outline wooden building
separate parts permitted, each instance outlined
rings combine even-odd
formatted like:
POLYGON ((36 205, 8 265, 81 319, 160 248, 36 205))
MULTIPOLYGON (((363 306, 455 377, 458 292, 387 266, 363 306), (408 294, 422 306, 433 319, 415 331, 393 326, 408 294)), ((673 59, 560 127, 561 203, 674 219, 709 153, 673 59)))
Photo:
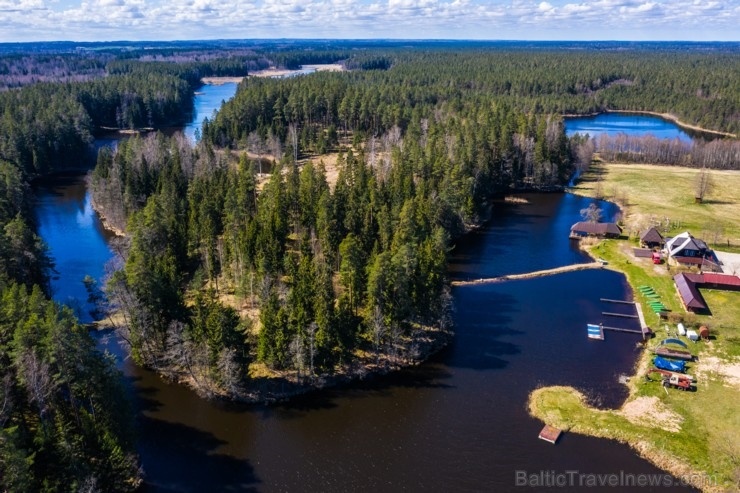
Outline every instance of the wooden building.
POLYGON ((686 310, 694 312, 703 312, 708 311, 708 307, 698 288, 703 288, 721 290, 740 291, 740 277, 732 275, 712 273, 695 274, 689 273, 680 273, 673 277, 680 298, 686 310))
POLYGON ((662 248, 665 243, 664 239, 660 233, 655 227, 650 227, 640 238, 641 244, 647 248, 662 248))
POLYGON ((570 233, 571 237, 576 237, 593 236, 603 238, 618 238, 622 232, 621 228, 615 223, 578 222, 571 227, 570 233))
POLYGON ((713 252, 704 241, 693 237, 688 231, 671 238, 665 240, 665 249, 667 253, 668 261, 676 265, 681 265, 691 267, 696 267, 700 270, 709 270, 721 272, 721 268, 713 252))

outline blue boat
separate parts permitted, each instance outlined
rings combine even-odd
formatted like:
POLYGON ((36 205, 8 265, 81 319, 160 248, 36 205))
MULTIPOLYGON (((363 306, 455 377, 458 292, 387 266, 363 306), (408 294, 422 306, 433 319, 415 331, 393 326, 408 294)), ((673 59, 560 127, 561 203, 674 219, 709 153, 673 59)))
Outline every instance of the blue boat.
POLYGON ((670 371, 684 373, 686 365, 685 361, 676 361, 670 360, 656 355, 653 362, 656 368, 670 371))

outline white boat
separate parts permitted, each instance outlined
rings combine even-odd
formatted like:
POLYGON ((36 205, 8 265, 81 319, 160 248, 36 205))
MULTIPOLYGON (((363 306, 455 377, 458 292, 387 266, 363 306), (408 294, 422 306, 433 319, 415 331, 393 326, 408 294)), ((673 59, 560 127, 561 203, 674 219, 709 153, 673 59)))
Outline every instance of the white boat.
POLYGON ((685 336, 687 332, 683 324, 682 323, 678 323, 678 334, 682 336, 685 336))

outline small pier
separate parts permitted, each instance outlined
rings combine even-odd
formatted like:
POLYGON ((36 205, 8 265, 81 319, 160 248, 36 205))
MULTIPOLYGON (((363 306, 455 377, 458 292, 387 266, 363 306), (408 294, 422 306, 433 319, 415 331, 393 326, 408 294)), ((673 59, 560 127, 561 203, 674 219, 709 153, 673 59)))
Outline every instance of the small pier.
POLYGON ((642 335, 643 340, 649 339, 652 335, 651 329, 647 326, 642 309, 641 305, 637 302, 622 300, 617 300, 605 298, 600 298, 600 301, 604 302, 620 304, 630 304, 635 306, 637 315, 609 312, 602 312, 602 316, 608 316, 621 318, 638 319, 640 324, 640 330, 606 326, 602 324, 597 325, 591 324, 587 324, 587 329, 588 337, 594 339, 603 339, 603 335, 604 331, 610 331, 637 334, 642 335), (598 334, 602 337, 597 337, 598 334))
POLYGON ((603 262, 590 262, 592 263, 577 264, 561 267, 520 274, 513 274, 490 278, 483 278, 474 280, 462 281, 452 281, 451 286, 467 286, 488 284, 512 280, 528 279, 581 270, 603 268, 603 262))
POLYGON ((602 315, 604 316, 619 317, 624 318, 639 319, 638 315, 624 314, 620 313, 606 312, 602 312, 602 315))
POLYGON ((642 309, 642 308, 640 303, 635 303, 635 305, 638 316, 640 322, 640 326, 644 328, 647 327, 647 326, 642 309))
POLYGON ((562 431, 546 424, 539 434, 539 438, 552 444, 556 444, 557 440, 561 437, 562 431))
POLYGON ((600 298, 600 301, 605 302, 620 304, 625 304, 634 305, 635 303, 634 301, 618 300, 604 298, 600 298))
POLYGON ((600 327, 604 330, 608 330, 618 332, 640 334, 644 333, 641 330, 612 327, 606 326, 602 326, 600 327))

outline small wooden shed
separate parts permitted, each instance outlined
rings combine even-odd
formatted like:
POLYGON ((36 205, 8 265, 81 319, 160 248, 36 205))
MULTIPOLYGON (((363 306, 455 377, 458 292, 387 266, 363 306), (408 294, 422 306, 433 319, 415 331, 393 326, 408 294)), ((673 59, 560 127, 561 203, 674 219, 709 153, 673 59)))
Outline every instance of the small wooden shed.
POLYGON ((659 248, 663 246, 665 242, 663 237, 655 227, 650 227, 640 238, 641 244, 648 248, 659 248))

